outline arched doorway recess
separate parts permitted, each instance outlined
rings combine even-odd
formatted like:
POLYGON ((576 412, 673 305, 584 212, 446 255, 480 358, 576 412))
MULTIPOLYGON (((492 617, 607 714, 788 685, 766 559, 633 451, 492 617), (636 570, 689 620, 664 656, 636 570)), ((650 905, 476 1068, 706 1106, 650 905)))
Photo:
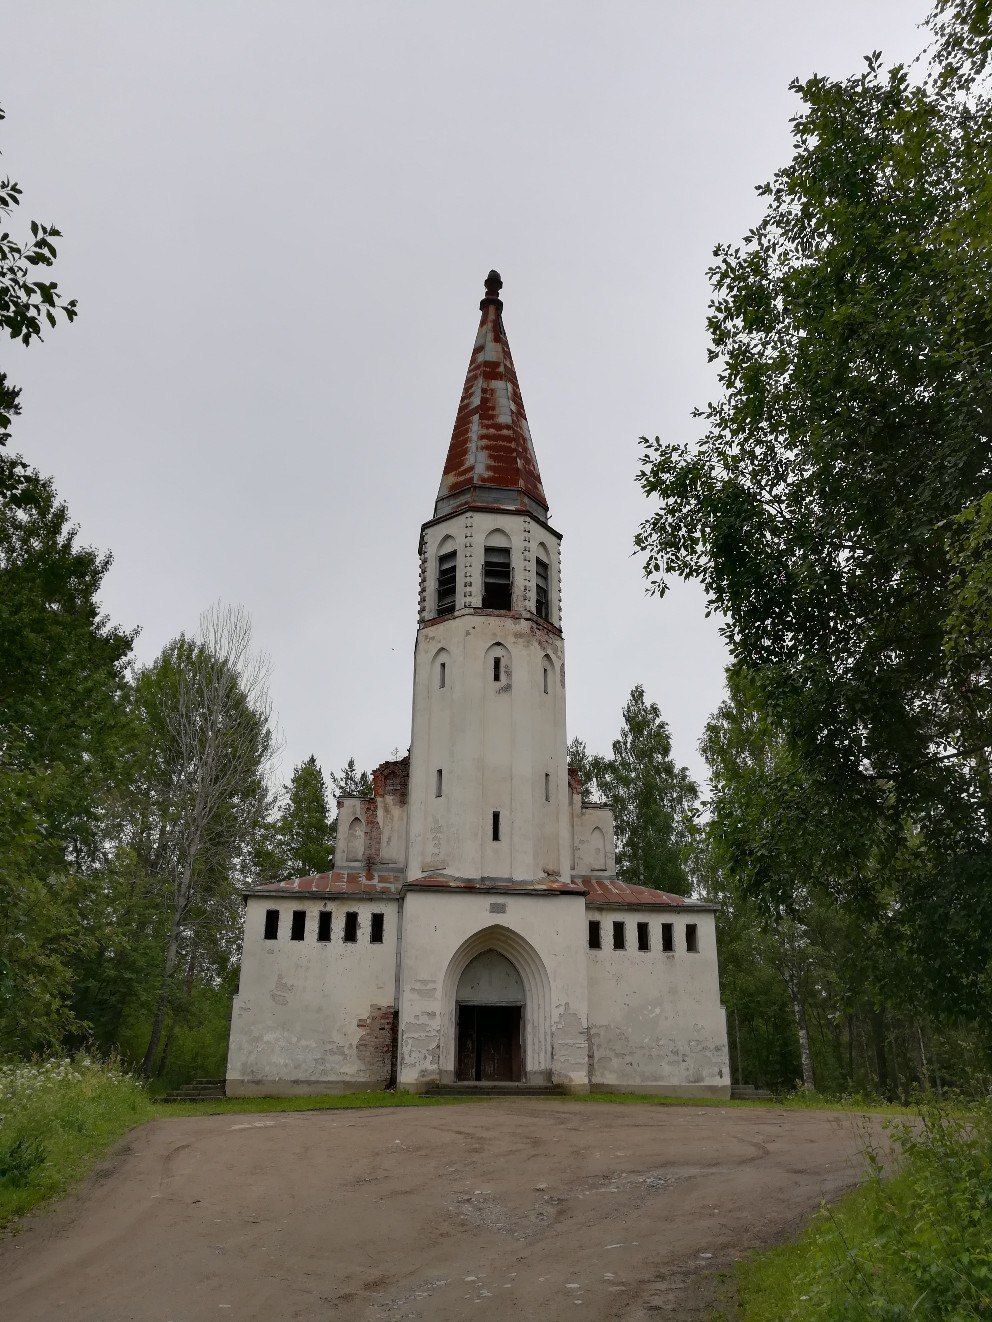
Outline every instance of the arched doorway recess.
POLYGON ((474 956, 462 971, 456 991, 456 1048, 455 1061, 457 1081, 489 1083, 521 1081, 523 1064, 523 1030, 526 1001, 523 983, 516 966, 497 950, 490 948, 474 956))
POLYGON ((440 1049, 440 1076, 442 1081, 500 1082, 499 1078, 481 1078, 488 1049, 490 1062, 489 1073, 510 1070, 512 1081, 544 1083, 551 1080, 550 981, 542 958, 526 939, 503 925, 491 925, 466 939, 450 960, 442 985, 443 1016, 440 1049), (466 1022, 488 1037, 480 1051, 478 1035, 471 1049, 459 1024, 465 1012, 466 1022), (483 1011, 480 1023, 479 1008, 490 1006, 492 1012, 483 1011), (514 1057, 513 1036, 519 1044, 514 1057), (463 1078, 462 1070, 471 1077, 463 1078))

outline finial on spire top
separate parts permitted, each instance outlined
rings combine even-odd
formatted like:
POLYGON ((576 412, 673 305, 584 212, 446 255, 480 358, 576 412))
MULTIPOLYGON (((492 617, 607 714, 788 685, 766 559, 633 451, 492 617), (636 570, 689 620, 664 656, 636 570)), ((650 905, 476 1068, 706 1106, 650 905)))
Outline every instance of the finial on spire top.
POLYGON ((491 304, 496 304, 498 312, 502 312, 503 305, 498 295, 503 283, 499 272, 494 269, 489 272, 485 282, 486 297, 480 302, 480 310, 491 304))

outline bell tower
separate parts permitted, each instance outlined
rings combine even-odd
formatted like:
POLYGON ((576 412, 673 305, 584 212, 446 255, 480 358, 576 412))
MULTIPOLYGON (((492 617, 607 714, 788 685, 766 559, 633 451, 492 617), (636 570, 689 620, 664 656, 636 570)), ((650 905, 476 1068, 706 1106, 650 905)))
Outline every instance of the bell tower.
POLYGON ((565 683, 560 584, 560 536, 548 523, 548 507, 502 317, 501 277, 493 270, 486 279, 479 328, 465 380, 432 518, 422 526, 420 541, 420 598, 415 663, 409 797, 408 878, 431 876, 523 882, 570 876, 571 855, 565 721, 565 683))

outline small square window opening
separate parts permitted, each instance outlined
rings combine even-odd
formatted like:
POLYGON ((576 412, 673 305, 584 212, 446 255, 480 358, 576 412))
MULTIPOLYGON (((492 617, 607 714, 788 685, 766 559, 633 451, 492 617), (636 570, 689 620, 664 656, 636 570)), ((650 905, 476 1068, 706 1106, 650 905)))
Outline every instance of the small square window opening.
POLYGON ((637 939, 639 951, 650 951, 650 934, 649 923, 645 921, 641 921, 637 923, 637 939))
POLYGON ((598 920, 589 920, 588 927, 588 945, 590 950, 601 950, 601 922, 598 920))
POLYGON ((381 944, 384 939, 384 913, 372 913, 370 925, 370 943, 381 944))
POLYGON ((306 917, 306 910, 294 910, 292 914, 291 931, 291 940, 296 941, 301 941, 305 939, 306 917))
POLYGON ((613 948, 616 950, 626 950, 625 921, 613 921, 613 948))
POLYGON ((662 951, 668 953, 674 952, 674 925, 669 922, 662 924, 662 951))
POLYGON ((345 915, 345 925, 343 938, 344 942, 351 943, 357 942, 358 936, 358 915, 357 911, 347 911, 345 915))
POLYGON ((264 939, 269 940, 274 940, 278 939, 278 935, 280 911, 277 909, 268 909, 265 915, 264 939))
POLYGON ((697 924, 686 924, 685 934, 686 936, 686 948, 689 953, 699 953, 698 932, 697 924))
POLYGON ((328 910, 319 911, 318 918, 318 923, 317 942, 326 942, 331 941, 332 911, 328 910))
POLYGON ((492 812, 492 837, 493 841, 499 841, 501 837, 500 834, 500 811, 497 810, 492 812))

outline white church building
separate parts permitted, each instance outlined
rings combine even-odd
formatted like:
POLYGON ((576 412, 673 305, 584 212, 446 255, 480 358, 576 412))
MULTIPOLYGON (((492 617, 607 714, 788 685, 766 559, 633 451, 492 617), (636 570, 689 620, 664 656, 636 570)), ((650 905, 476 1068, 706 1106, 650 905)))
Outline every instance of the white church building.
POLYGON ((372 797, 339 799, 334 872, 259 886, 247 894, 240 988, 234 1001, 226 1084, 228 1095, 293 1095, 375 1089, 535 1087, 728 1097, 730 1080, 725 1014, 720 1002, 714 906, 617 880, 610 806, 586 802, 566 754, 566 677, 561 614, 561 535, 553 528, 503 322, 499 274, 491 272, 433 515, 421 528, 418 628, 414 656, 412 731, 409 756, 376 769, 372 797))

